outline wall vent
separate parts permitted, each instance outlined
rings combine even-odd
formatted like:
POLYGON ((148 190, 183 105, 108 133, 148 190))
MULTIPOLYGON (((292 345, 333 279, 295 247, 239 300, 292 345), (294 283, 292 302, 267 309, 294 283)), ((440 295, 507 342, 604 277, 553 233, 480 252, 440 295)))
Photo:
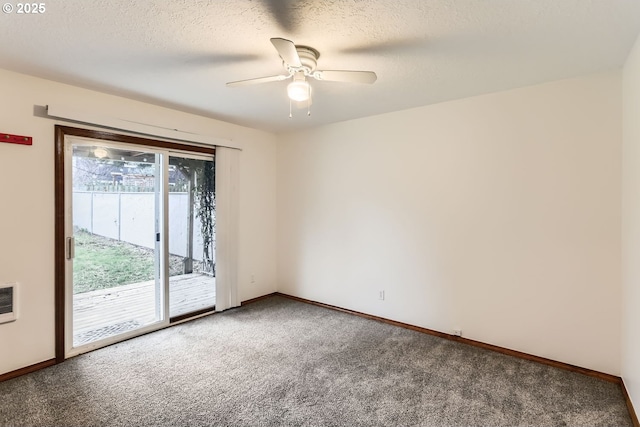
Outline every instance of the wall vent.
POLYGON ((17 284, 9 284, 7 285, 0 285, 0 324, 16 320, 16 308, 17 284))

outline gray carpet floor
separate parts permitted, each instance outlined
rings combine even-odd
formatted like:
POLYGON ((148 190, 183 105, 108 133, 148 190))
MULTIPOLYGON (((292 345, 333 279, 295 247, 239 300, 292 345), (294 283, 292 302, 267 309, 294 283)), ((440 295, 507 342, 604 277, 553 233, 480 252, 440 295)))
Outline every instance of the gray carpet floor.
POLYGON ((0 383, 0 426, 242 426, 330 426, 632 426, 619 385, 612 383, 339 312, 274 296, 243 307, 199 319, 76 357, 53 367, 0 383))

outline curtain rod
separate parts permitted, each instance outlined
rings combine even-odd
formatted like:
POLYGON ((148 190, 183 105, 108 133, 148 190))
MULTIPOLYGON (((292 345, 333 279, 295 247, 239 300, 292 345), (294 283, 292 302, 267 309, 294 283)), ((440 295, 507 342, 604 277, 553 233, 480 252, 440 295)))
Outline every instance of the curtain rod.
POLYGON ((99 116, 94 115, 57 105, 45 105, 46 113, 49 118, 57 119, 114 130, 122 131, 145 136, 156 137, 173 141, 186 143, 193 145, 208 147, 222 147, 242 150, 238 145, 234 144, 232 140, 197 134, 176 129, 111 117, 99 116))

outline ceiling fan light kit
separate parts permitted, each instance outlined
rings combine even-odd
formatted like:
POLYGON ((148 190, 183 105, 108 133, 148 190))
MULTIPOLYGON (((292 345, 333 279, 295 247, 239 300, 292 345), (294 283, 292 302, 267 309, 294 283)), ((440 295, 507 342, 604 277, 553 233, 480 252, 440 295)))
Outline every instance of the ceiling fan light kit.
POLYGON ((311 94, 312 90, 307 78, 314 78, 315 80, 373 84, 377 79, 376 73, 369 71, 324 70, 316 70, 319 53, 316 49, 306 46, 295 45, 292 41, 280 38, 272 38, 271 41, 282 59, 287 74, 236 81, 227 83, 228 87, 234 87, 285 80, 293 78, 292 82, 287 85, 287 93, 290 100, 290 112, 289 117, 291 117, 291 101, 302 102, 307 100, 308 115, 310 115, 311 94))
POLYGON ((290 99, 294 101, 305 101, 309 99, 311 95, 311 88, 310 83, 306 81, 305 76, 302 72, 299 72, 294 75, 292 82, 288 84, 287 89, 287 93, 290 99))

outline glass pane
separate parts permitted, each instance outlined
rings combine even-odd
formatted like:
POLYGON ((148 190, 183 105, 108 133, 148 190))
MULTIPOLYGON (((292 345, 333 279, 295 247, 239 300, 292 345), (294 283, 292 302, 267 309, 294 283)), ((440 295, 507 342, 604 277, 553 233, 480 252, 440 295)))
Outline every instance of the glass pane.
POLYGON ((169 156, 169 260, 170 318, 214 307, 215 303, 215 165, 213 161, 173 156, 169 156))
POLYGON ((74 145, 72 161, 73 192, 72 196, 75 255, 73 262, 73 341, 75 347, 131 331, 162 320, 161 305, 161 290, 159 278, 159 244, 155 241, 158 224, 161 156, 143 151, 117 149, 106 145, 74 145))

